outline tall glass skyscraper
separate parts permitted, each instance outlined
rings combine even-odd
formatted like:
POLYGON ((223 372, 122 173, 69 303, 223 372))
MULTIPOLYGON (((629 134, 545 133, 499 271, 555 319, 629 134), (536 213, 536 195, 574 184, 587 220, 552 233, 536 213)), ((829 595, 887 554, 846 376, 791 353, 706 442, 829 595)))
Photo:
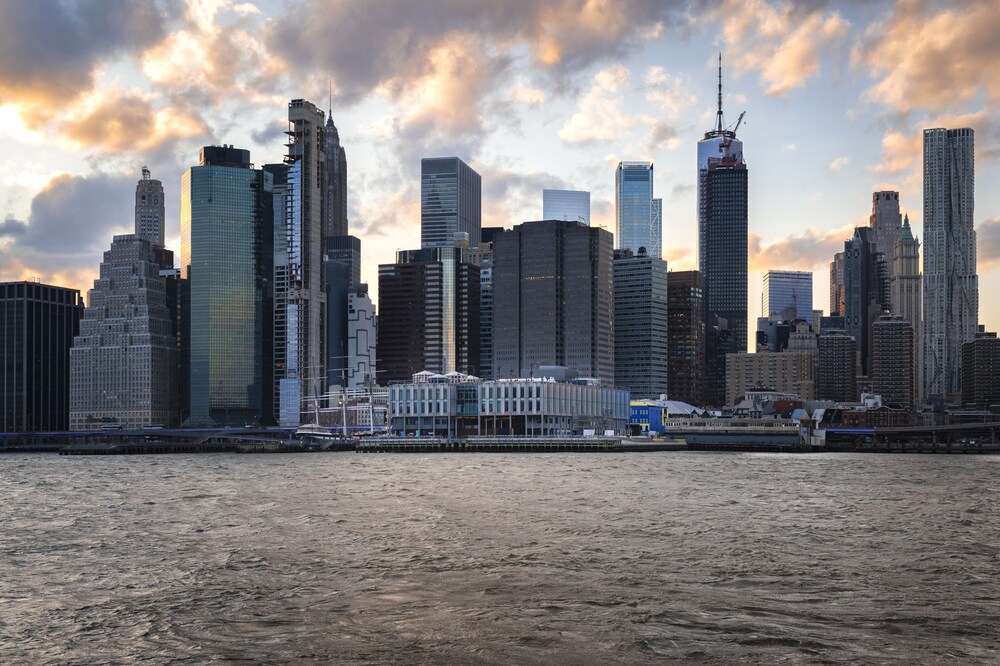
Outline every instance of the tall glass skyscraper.
POLYGON ((272 259, 264 254, 265 237, 273 233, 271 205, 272 174, 251 168, 249 151, 226 146, 202 148, 199 165, 188 169, 181 179, 181 268, 189 281, 190 425, 246 425, 263 421, 269 393, 264 385, 264 360, 271 333, 264 326, 265 285, 269 282, 272 259))
POLYGON ((776 314, 789 322, 792 319, 803 319, 813 326, 812 291, 812 273, 801 271, 777 271, 773 270, 767 272, 763 278, 762 301, 762 317, 766 318, 776 314), (785 316, 790 313, 790 317, 785 316))
POLYGON ((668 344, 669 330, 667 261, 641 252, 634 254, 629 250, 619 250, 614 253, 613 274, 614 295, 615 373, 615 387, 629 390, 632 399, 656 399, 668 393, 668 344))
POLYGON ((481 239, 481 176, 458 157, 424 158, 421 163, 421 248, 455 247, 455 233, 467 233, 470 248, 478 247, 481 239))
POLYGON ((288 105, 288 140, 285 161, 286 171, 279 204, 281 210, 275 222, 274 270, 274 381, 278 398, 280 424, 287 426, 297 425, 304 414, 311 413, 313 404, 326 392, 326 357, 325 340, 327 323, 323 265, 324 203, 332 203, 325 198, 324 179, 326 167, 324 112, 305 99, 292 99, 288 105))
POLYGON ((641 248, 645 248, 648 255, 657 258, 662 258, 662 210, 661 201, 653 199, 653 164, 649 162, 620 162, 616 171, 615 195, 616 199, 616 249, 628 249, 636 253, 641 248))
POLYGON ((568 221, 535 221, 519 224, 495 238, 493 250, 493 372, 496 379, 538 377, 543 366, 564 366, 584 377, 598 378, 610 384, 615 380, 615 310, 612 235, 606 230, 568 221))
POLYGON ((543 189, 543 212, 541 220, 559 220, 580 222, 589 226, 590 222, 590 192, 586 191, 543 189))
POLYGON ((717 122, 714 129, 706 133, 698 145, 698 201, 699 269, 703 278, 707 328, 707 343, 706 362, 708 369, 706 400, 713 405, 722 405, 718 400, 725 395, 725 353, 747 352, 748 281, 748 169, 743 157, 742 142, 737 140, 735 131, 725 128, 722 107, 721 62, 720 57, 717 122), (713 354, 722 354, 722 359, 714 358, 713 354))
POLYGON ((968 128, 956 129, 924 129, 923 139, 924 289, 924 396, 940 395, 950 400, 959 398, 959 380, 961 361, 961 345, 975 338, 978 321, 978 287, 976 247, 976 234, 974 230, 974 131, 968 128))

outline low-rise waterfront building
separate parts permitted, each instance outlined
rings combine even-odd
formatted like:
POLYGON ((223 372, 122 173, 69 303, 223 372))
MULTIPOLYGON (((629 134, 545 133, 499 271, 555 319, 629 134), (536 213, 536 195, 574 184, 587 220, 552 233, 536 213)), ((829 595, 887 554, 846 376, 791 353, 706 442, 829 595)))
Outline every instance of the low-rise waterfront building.
POLYGON ((708 413, 704 410, 684 402, 660 399, 661 400, 633 400, 630 404, 629 427, 632 434, 663 433, 670 418, 679 418, 686 419, 703 417, 708 413))
POLYGON ((599 434, 611 430, 616 434, 625 434, 629 418, 629 393, 624 390, 608 388, 592 378, 558 382, 551 378, 483 380, 473 376, 455 372, 444 375, 423 371, 414 375, 411 383, 390 385, 388 398, 390 432, 398 436, 437 437, 461 437, 482 435, 503 436, 562 436, 592 430, 599 434))

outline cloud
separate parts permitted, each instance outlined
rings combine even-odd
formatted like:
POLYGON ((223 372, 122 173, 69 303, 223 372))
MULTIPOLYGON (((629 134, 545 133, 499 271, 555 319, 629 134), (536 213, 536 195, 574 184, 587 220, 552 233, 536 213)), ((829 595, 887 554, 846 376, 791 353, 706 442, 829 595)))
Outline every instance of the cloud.
POLYGON ((912 130, 905 134, 896 130, 888 130, 882 138, 883 157, 879 163, 871 167, 876 173, 889 174, 895 174, 913 169, 922 155, 922 136, 917 130, 912 130))
POLYGON ((697 269, 697 253, 695 244, 690 244, 686 245, 667 245, 663 251, 663 257, 668 263, 670 270, 684 271, 697 269))
POLYGON ((512 100, 525 104, 531 107, 536 107, 545 102, 546 96, 544 90, 539 88, 530 86, 523 77, 519 77, 514 86, 509 89, 509 95, 512 100))
POLYGON ((171 106, 156 110, 151 97, 137 92, 110 88, 91 96, 81 109, 69 114, 61 127, 63 137, 80 146, 96 148, 106 153, 145 152, 153 151, 169 143, 186 139, 205 139, 211 135, 210 127, 195 109, 171 106))
MULTIPOLYGON (((288 71, 287 63, 271 53, 258 36, 265 22, 258 12, 249 11, 243 4, 232 8, 237 21, 232 24, 223 22, 218 15, 229 6, 227 0, 191 0, 186 14, 187 26, 171 32, 167 37, 144 52, 141 59, 142 71, 152 83, 176 97, 181 97, 190 105, 217 106, 234 96, 257 103, 272 103, 284 96, 281 81, 288 71)), ((301 85, 303 78, 300 73, 296 83, 301 85)))
POLYGON ((645 84, 647 88, 646 99, 657 105, 660 112, 671 122, 675 122, 687 111, 697 104, 697 96, 689 92, 690 84, 677 76, 672 75, 659 65, 648 68, 645 79, 645 84))
POLYGON ((18 236, 22 235, 27 231, 27 226, 25 222, 17 220, 10 216, 8 216, 0 225, 0 238, 18 236))
POLYGON ((456 35, 444 40, 428 53, 429 66, 416 80, 404 80, 395 79, 385 84, 381 90, 402 111, 398 121, 398 140, 402 147, 413 147, 414 155, 436 153, 454 154, 458 145, 468 160, 476 151, 484 136, 484 120, 481 110, 484 100, 491 91, 491 83, 500 71, 507 67, 508 61, 488 57, 472 37, 456 35))
POLYGON ((130 233, 134 226, 131 206, 134 200, 135 178, 97 174, 88 176, 58 175, 33 198, 25 232, 17 241, 19 245, 63 256, 81 255, 106 249, 114 232, 130 233))
POLYGON ((327 70, 334 78, 340 103, 354 103, 367 96, 371 91, 394 79, 421 76, 429 65, 429 55, 447 37, 459 34, 468 36, 486 52, 508 53, 521 49, 528 53, 534 65, 557 76, 577 73, 598 62, 624 55, 642 30, 654 38, 647 30, 656 24, 675 25, 688 22, 684 12, 688 3, 682 0, 543 0, 530 3, 513 3, 490 0, 428 0, 416 3, 406 0, 360 3, 347 0, 306 0, 269 24, 267 40, 271 50, 298 68, 327 70))
POLYGON ((647 90, 646 99, 656 105, 661 117, 642 119, 651 125, 651 138, 650 151, 655 152, 662 148, 675 149, 680 145, 680 132, 677 125, 682 117, 697 104, 697 97, 689 91, 689 83, 667 72, 663 67, 653 66, 648 69, 645 78, 645 83, 647 90))
POLYGON ((651 142, 650 151, 656 151, 665 146, 670 149, 674 149, 680 145, 680 134, 677 129, 663 122, 657 121, 652 124, 651 142))
POLYGON ((876 81, 866 93, 868 97, 904 114, 919 108, 935 112, 960 109, 982 91, 991 102, 1000 101, 1000 6, 995 0, 968 0, 943 7, 921 0, 904 0, 897 3, 895 9, 882 21, 869 27, 863 42, 853 49, 852 58, 855 63, 867 67, 876 81))
POLYGON ((102 252, 108 248, 114 233, 131 233, 133 229, 132 207, 136 177, 94 174, 89 176, 57 175, 33 198, 27 222, 8 217, 0 226, 0 279, 15 280, 36 278, 86 291, 98 270, 102 252))
POLYGON ((819 70, 819 58, 821 51, 834 45, 848 33, 849 23, 837 12, 824 12, 821 6, 810 10, 817 3, 772 3, 765 0, 727 0, 715 11, 709 13, 709 21, 723 21, 723 35, 729 50, 738 54, 734 60, 738 70, 757 70, 767 95, 781 95, 802 85, 819 70))
POLYGON ((568 119, 559 132, 559 137, 568 144, 579 144, 619 140, 630 130, 631 120, 621 109, 621 92, 630 79, 630 71, 621 64, 615 64, 599 71, 595 74, 591 88, 577 104, 577 111, 568 119))
POLYGON ((836 252, 842 251, 844 241, 852 237, 856 225, 850 224, 828 231, 823 231, 809 227, 803 234, 795 234, 763 244, 760 237, 753 233, 749 234, 749 270, 764 271, 776 269, 801 270, 810 270, 816 267, 828 265, 836 252))
POLYGON ((834 172, 839 172, 845 167, 849 165, 851 161, 849 157, 843 156, 839 156, 832 160, 827 167, 829 171, 834 172))
POLYGON ((483 226, 502 226, 506 227, 523 222, 542 219, 542 189, 577 189, 561 177, 545 172, 532 172, 526 173, 505 168, 480 165, 476 168, 482 174, 483 188, 483 226))
POLYGON ((55 0, 33 0, 29 2, 4 2, 3 19, 0 23, 0 105, 11 102, 17 105, 26 124, 37 128, 61 112, 66 102, 91 89, 94 84, 94 74, 99 65, 115 56, 127 53, 137 53, 160 40, 165 33, 165 18, 156 4, 123 0, 80 0, 74 3, 55 0))
POLYGON ((977 270, 981 273, 994 268, 1000 264, 1000 218, 993 218, 981 222, 976 228, 977 252, 977 270))

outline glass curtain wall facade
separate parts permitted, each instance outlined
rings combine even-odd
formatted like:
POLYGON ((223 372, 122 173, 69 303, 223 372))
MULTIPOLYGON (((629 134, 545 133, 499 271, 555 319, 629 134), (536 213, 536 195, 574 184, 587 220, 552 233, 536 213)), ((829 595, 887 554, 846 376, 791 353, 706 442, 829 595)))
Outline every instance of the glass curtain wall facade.
POLYGON ((323 243, 324 234, 323 213, 325 161, 323 121, 325 114, 310 101, 294 98, 288 105, 288 139, 285 163, 288 168, 282 206, 284 213, 275 224, 282 229, 275 246, 275 298, 276 306, 274 339, 283 341, 283 348, 276 348, 274 379, 279 400, 279 422, 286 426, 297 425, 326 391, 327 378, 326 367, 326 295, 324 289, 323 243))
POLYGON ((421 248, 454 247, 457 233, 465 233, 468 237, 468 246, 472 248, 479 247, 481 240, 481 176, 458 157, 424 158, 421 163, 421 248))
POLYGON ((543 220, 559 220, 580 222, 589 226, 590 222, 590 191, 543 189, 543 220))
POLYGON ((812 293, 812 273, 801 271, 772 271, 765 273, 763 280, 761 316, 766 318, 776 315, 785 321, 800 319, 806 321, 811 325, 820 323, 813 320, 812 293))
POLYGON ((377 321, 379 381, 384 382, 405 381, 414 374, 425 370, 441 374, 459 372, 477 375, 480 363, 480 267, 466 262, 461 248, 447 248, 430 248, 398 252, 396 263, 379 265, 379 305, 381 313, 377 321))
POLYGON ((662 259, 641 253, 634 255, 630 251, 616 250, 614 259, 615 361, 615 387, 629 391, 632 399, 655 399, 668 393, 668 282, 667 263, 662 259))
POLYGON ((616 197, 616 249, 628 249, 636 253, 642 248, 646 248, 647 254, 658 258, 662 256, 662 224, 661 205, 653 197, 653 164, 649 162, 621 162, 616 171, 615 193, 616 197))
POLYGON ((200 426, 257 424, 266 421, 269 410, 269 393, 263 384, 265 348, 270 345, 270 331, 264 330, 265 285, 269 282, 273 258, 265 256, 265 236, 272 234, 270 208, 272 184, 271 174, 251 168, 248 151, 226 147, 203 148, 200 165, 188 169, 182 177, 181 206, 181 265, 189 284, 190 425, 200 426))
POLYGON ((538 221, 524 223, 496 237, 493 248, 493 374, 496 379, 538 377, 541 366, 564 366, 585 377, 598 378, 610 384, 615 380, 615 349, 612 235, 604 229, 586 226, 578 222, 538 221))

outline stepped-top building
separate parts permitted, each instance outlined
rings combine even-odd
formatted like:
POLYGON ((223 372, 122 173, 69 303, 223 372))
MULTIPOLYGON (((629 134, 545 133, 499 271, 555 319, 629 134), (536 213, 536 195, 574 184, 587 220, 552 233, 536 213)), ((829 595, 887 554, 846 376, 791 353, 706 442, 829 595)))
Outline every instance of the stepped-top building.
POLYGON ((152 244, 145 236, 116 235, 100 266, 100 277, 95 280, 70 356, 70 385, 69 424, 71 430, 84 430, 109 425, 131 428, 178 425, 177 341, 174 335, 174 316, 168 308, 166 278, 160 275, 162 269, 172 268, 172 253, 152 244))

